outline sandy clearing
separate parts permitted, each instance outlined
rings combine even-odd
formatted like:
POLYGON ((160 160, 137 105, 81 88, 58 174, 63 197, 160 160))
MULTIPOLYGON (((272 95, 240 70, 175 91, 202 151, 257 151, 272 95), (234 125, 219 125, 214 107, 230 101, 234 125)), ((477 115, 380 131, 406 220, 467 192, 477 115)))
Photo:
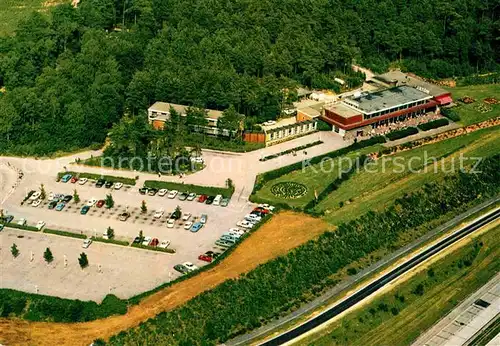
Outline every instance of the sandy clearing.
POLYGON ((323 233, 329 226, 322 220, 298 213, 290 212, 281 212, 242 243, 230 256, 215 267, 187 280, 164 289, 145 299, 139 304, 130 308, 126 315, 109 317, 105 319, 82 323, 70 323, 29 322, 16 319, 0 319, 0 341, 8 345, 87 345, 97 338, 107 338, 122 331, 133 327, 163 311, 170 310, 186 302, 204 291, 215 287, 228 279, 235 278, 276 257, 285 254, 294 248, 323 233))

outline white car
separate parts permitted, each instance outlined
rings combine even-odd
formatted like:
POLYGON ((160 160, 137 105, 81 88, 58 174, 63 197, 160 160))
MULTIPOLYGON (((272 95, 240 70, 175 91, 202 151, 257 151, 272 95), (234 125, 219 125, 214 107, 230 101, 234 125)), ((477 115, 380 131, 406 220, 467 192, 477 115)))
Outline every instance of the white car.
POLYGON ((91 200, 90 198, 86 204, 86 206, 90 207, 94 206, 97 202, 97 199, 95 198, 91 198, 91 200))
POLYGON ((231 237, 235 239, 239 239, 241 236, 240 234, 232 232, 226 232, 221 236, 227 236, 231 237))
POLYGON ((264 126, 268 126, 275 125, 276 123, 276 121, 272 120, 270 120, 263 123, 264 126))
POLYGON ((123 183, 119 182, 116 182, 114 185, 114 189, 116 190, 120 190, 123 186, 123 183))
POLYGON ((241 229, 235 228, 230 228, 229 231, 229 233, 234 234, 238 234, 240 236, 244 235, 246 232, 246 231, 241 229))
POLYGON ((188 230, 192 227, 193 223, 194 222, 189 221, 187 222, 185 222, 184 227, 185 230, 188 230))
POLYGON ((168 194, 167 198, 172 199, 173 199, 177 196, 178 192, 177 190, 171 190, 168 194))
POLYGON ((184 262, 183 264, 190 272, 193 271, 197 270, 198 268, 197 266, 190 262, 184 262))
POLYGON ((45 222, 40 220, 40 221, 37 222, 36 227, 39 231, 40 230, 45 226, 45 222))
POLYGON ((168 220, 167 223, 167 228, 173 228, 175 224, 175 219, 172 219, 172 218, 168 220))
POLYGON ((192 215, 191 213, 185 213, 182 218, 183 221, 188 221, 192 215))
POLYGON ((78 184, 83 185, 87 183, 88 179, 89 178, 81 178, 78 180, 78 184))
POLYGON ((170 245, 170 241, 168 240, 164 240, 160 243, 159 247, 165 249, 170 245))
POLYGON ((153 238, 148 236, 146 237, 145 237, 142 243, 142 245, 147 246, 148 246, 152 239, 153 238))
POLYGON ((38 207, 41 203, 42 201, 40 199, 36 199, 38 200, 33 201, 31 205, 33 206, 31 207, 38 207))
POLYGON ((37 191, 35 192, 31 195, 29 199, 33 201, 38 199, 41 195, 41 192, 39 191, 37 191))
POLYGON ((192 201, 197 197, 196 193, 189 193, 188 197, 187 198, 188 201, 192 201))
POLYGON ((259 216, 252 214, 248 214, 245 216, 245 220, 255 223, 258 222, 260 222, 262 218, 259 216))
POLYGON ((27 220, 24 218, 22 218, 16 223, 21 226, 25 226, 27 224, 27 220))
POLYGON ((162 217, 164 214, 164 210, 162 209, 158 210, 157 210, 154 215, 154 218, 158 219, 162 217))
POLYGON ((190 158, 192 162, 203 164, 204 162, 203 158, 201 157, 192 157, 190 158))
POLYGON ((51 201, 55 199, 55 194, 52 192, 50 192, 48 196, 48 201, 51 201))
POLYGON ((92 241, 90 238, 86 238, 88 239, 85 239, 82 245, 83 248, 87 248, 91 245, 92 241))
POLYGON ((208 216, 206 214, 202 214, 200 219, 200 223, 204 225, 205 224, 206 224, 208 216))
POLYGON ((166 195, 168 193, 168 189, 160 189, 158 192, 158 196, 162 197, 166 195))
POLYGON ((248 221, 244 220, 242 221, 237 222, 237 226, 240 227, 248 229, 250 229, 254 227, 254 224, 248 221))

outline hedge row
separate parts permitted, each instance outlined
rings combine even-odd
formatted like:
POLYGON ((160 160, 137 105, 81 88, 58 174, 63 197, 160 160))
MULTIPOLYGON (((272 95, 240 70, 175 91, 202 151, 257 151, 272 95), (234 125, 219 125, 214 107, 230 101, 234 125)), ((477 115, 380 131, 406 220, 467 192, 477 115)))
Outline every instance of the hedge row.
POLYGON ((150 188, 176 190, 180 192, 184 192, 189 193, 193 192, 199 195, 204 194, 214 196, 219 194, 225 197, 231 197, 234 192, 234 187, 228 187, 224 188, 220 187, 215 187, 203 186, 188 184, 183 184, 171 182, 150 180, 146 180, 143 187, 150 188))
POLYGON ((19 225, 16 223, 9 223, 5 225, 5 227, 14 228, 29 231, 37 232, 39 231, 36 227, 32 226, 27 226, 19 225))
POLYGON ((500 154, 492 158, 485 159, 477 169, 480 173, 460 172, 436 183, 426 184, 419 189, 396 200, 393 205, 379 212, 370 212, 352 221, 342 224, 333 232, 327 232, 314 241, 310 241, 287 254, 261 265, 252 271, 234 280, 229 280, 211 290, 204 292, 178 308, 163 312, 138 326, 110 338, 109 345, 134 345, 144 343, 159 345, 216 345, 254 329, 273 319, 287 314, 314 298, 336 283, 331 277, 363 258, 367 258, 376 251, 391 251, 407 244, 428 231, 429 222, 442 218, 447 218, 482 200, 498 195, 500 191, 500 154))
POLYGON ((176 253, 176 251, 175 249, 167 248, 163 248, 151 246, 144 245, 136 243, 132 243, 131 246, 137 248, 161 252, 172 254, 176 253))
POLYGON ((436 120, 425 123, 418 125, 418 128, 421 130, 426 131, 444 126, 448 125, 449 124, 449 120, 445 118, 441 118, 436 120))
POLYGON ((79 172, 75 172, 70 171, 66 172, 59 172, 58 175, 59 180, 63 176, 67 174, 70 174, 79 178, 85 178, 93 180, 97 180, 102 179, 115 183, 120 182, 126 185, 130 185, 134 186, 136 184, 136 180, 132 178, 121 177, 113 176, 98 174, 79 172))
POLYGON ((401 130, 391 132, 385 135, 390 141, 396 140, 412 135, 416 134, 419 132, 417 128, 413 127, 409 127, 401 130))
POLYGON ((107 243, 124 246, 129 246, 130 244, 129 242, 125 241, 118 240, 112 239, 107 239, 100 237, 96 237, 93 236, 90 238, 94 241, 98 242, 107 243))
POLYGON ((84 234, 81 234, 70 232, 58 230, 56 230, 46 228, 44 229, 44 233, 46 233, 53 234, 61 236, 69 237, 81 239, 85 239, 88 237, 84 234))
POLYGON ((441 110, 441 114, 452 121, 457 122, 459 122, 461 119, 457 112, 455 112, 455 110, 448 108, 444 108, 442 109, 441 110))
POLYGON ((254 194, 262 188, 265 183, 278 178, 284 175, 300 169, 305 165, 313 165, 319 163, 323 160, 329 158, 335 158, 359 149, 386 142, 385 138, 382 136, 376 136, 369 139, 357 142, 354 143, 344 148, 324 154, 311 158, 311 159, 302 161, 267 172, 262 174, 257 177, 252 194, 254 194))
POLYGON ((22 292, 9 289, 0 289, 0 317, 17 317, 32 321, 71 322, 83 322, 98 319, 117 314, 125 314, 127 310, 127 302, 118 298, 113 295, 107 295, 101 304, 90 301, 73 300, 22 292))
POLYGON ((261 161, 266 161, 272 159, 298 151, 300 151, 314 146, 319 145, 323 143, 324 142, 319 140, 314 142, 304 145, 290 149, 274 154, 266 156, 258 160, 261 161))

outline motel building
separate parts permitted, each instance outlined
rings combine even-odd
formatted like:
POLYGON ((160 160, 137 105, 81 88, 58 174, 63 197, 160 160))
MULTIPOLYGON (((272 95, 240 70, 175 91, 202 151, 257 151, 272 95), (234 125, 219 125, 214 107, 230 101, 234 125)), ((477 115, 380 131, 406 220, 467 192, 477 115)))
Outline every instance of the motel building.
MULTIPOLYGON (((444 103, 429 93, 429 91, 422 87, 416 87, 404 85, 390 87, 386 89, 370 93, 357 93, 338 102, 326 105, 321 119, 326 122, 332 125, 333 131, 347 138, 370 135, 375 128, 406 120, 412 118, 420 116, 429 112, 439 112, 439 106, 444 103)), ((440 99, 446 102, 451 102, 451 97, 445 99, 440 99)))

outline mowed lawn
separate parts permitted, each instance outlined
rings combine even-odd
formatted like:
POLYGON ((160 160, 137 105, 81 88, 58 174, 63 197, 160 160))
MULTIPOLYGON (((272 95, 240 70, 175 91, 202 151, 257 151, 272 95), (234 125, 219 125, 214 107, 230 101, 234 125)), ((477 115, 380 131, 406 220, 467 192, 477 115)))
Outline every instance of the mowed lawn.
POLYGON ((46 12, 50 7, 59 3, 69 2, 69 0, 0 0, 0 36, 10 35, 13 34, 20 20, 26 18, 33 11, 39 11, 46 12))
POLYGON ((271 201, 275 203, 284 203, 297 208, 303 207, 310 201, 315 198, 315 191, 319 194, 325 187, 339 176, 341 172, 347 170, 350 164, 360 155, 378 151, 382 148, 378 145, 364 148, 339 158, 325 160, 324 162, 295 171, 268 182, 255 194, 259 198, 271 201), (271 191, 272 186, 281 182, 295 182, 300 183, 306 186, 307 190, 306 194, 299 198, 294 199, 286 198, 281 198, 274 195, 271 191))
POLYGON ((433 264, 427 269, 388 291, 378 298, 334 322, 325 329, 301 342, 301 344, 313 346, 356 345, 362 346, 409 345, 423 332, 431 327, 464 299, 488 282, 500 269, 500 227, 496 226, 464 247, 457 250, 433 264))
POLYGON ((500 102, 500 84, 487 84, 485 85, 478 85, 449 88, 445 88, 452 93, 453 98, 458 105, 457 107, 453 108, 459 115, 461 118, 460 124, 465 126, 480 122, 500 116, 500 104, 486 106, 493 108, 490 112, 482 113, 476 108, 483 104, 483 100, 490 97, 495 98, 500 102), (457 100, 465 96, 475 99, 475 102, 471 104, 463 104, 457 100))
MULTIPOLYGON (((491 156, 500 152, 500 136, 498 136, 499 127, 480 130, 466 135, 427 145, 418 148, 379 159, 369 170, 361 171, 340 185, 339 189, 332 193, 316 207, 316 211, 325 211, 324 218, 331 223, 336 224, 353 219, 371 210, 381 210, 394 202, 394 200, 416 189, 420 188, 423 184, 442 179, 449 173, 456 172, 460 169, 460 155, 466 158, 491 156), (434 164, 423 166, 423 160, 426 156, 430 163, 430 158, 438 158, 437 171, 434 164), (455 162, 455 167, 450 166, 455 162)), ((475 159, 464 160, 465 166, 473 164, 475 159)))

